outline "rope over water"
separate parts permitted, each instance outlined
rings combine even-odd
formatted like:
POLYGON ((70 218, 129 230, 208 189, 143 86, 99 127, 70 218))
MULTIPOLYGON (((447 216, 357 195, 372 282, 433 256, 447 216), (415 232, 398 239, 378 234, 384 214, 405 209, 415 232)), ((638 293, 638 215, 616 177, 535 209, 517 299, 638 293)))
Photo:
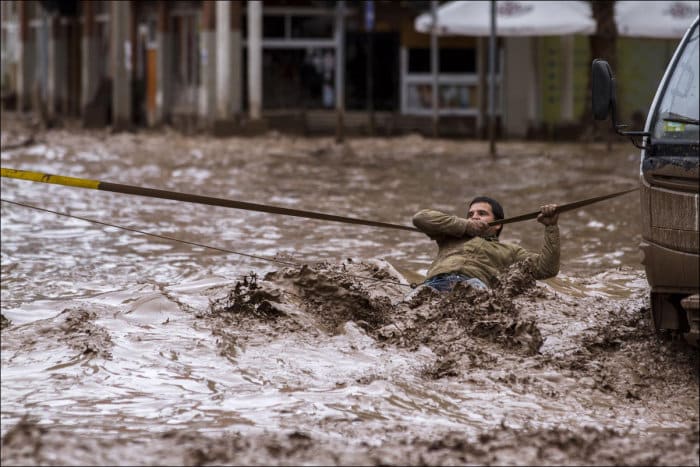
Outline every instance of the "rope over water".
MULTIPOLYGON (((556 212, 559 213, 568 211, 616 197, 639 190, 638 187, 601 196, 591 198, 557 206, 556 212)), ((541 211, 535 211, 529 213, 505 219, 497 220, 489 222, 489 225, 495 225, 513 223, 537 218, 541 211)))
MULTIPOLYGON (((417 228, 395 224, 301 210, 184 193, 72 177, 5 168, 1 168, 1 176, 30 181, 106 191, 209 205, 306 218, 419 232, 417 228)), ((0 199, 3 202, 67 217, 163 239, 218 251, 291 266, 300 267, 301 264, 239 252, 227 249, 152 233, 141 230, 42 208, 18 202, 0 199)), ((638 190, 636 188, 557 206, 557 212, 564 212, 623 195, 638 190)), ((536 211, 519 216, 492 221, 489 225, 507 224, 537 218, 541 211, 536 211)), ((414 288, 418 285, 414 283, 409 284, 360 276, 344 273, 348 276, 363 280, 388 283, 414 288)))
POLYGON ((37 182, 91 189, 179 201, 253 211, 330 221, 419 232, 415 227, 387 223, 315 212, 220 198, 128 185, 35 172, 2 168, 1 173, 2 177, 13 178, 37 182))
MULTIPOLYGON (((238 209, 321 220, 417 232, 422 232, 414 227, 349 217, 247 202, 143 187, 105 182, 101 181, 6 168, 1 168, 1 176, 5 177, 45 183, 135 195, 180 201, 238 209)), ((564 212, 639 190, 635 188, 557 206, 557 212, 564 212)), ((506 219, 491 221, 489 225, 507 224, 536 218, 541 211, 535 211, 526 214, 506 219)))

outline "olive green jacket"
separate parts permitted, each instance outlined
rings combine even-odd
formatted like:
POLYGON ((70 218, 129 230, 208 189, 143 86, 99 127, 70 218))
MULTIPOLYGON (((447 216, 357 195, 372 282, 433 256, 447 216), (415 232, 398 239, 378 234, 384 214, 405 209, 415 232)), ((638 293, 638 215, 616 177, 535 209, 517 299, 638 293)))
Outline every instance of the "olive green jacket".
POLYGON ((427 279, 442 273, 459 273, 482 280, 486 284, 493 287, 496 276, 515 263, 532 257, 536 279, 544 279, 555 276, 559 272, 560 250, 559 228, 555 225, 545 227, 544 244, 539 253, 529 252, 517 245, 499 242, 497 237, 484 238, 467 235, 467 219, 443 213, 439 211, 426 209, 418 212, 413 218, 413 224, 420 230, 438 243, 438 254, 428 270, 427 279))

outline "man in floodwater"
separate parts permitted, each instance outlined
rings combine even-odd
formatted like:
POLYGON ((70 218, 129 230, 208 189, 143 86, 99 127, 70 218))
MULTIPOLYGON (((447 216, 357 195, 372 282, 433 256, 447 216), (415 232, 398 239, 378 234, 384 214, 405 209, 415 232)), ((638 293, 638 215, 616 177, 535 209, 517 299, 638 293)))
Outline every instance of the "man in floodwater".
POLYGON ((413 218, 413 224, 437 243, 439 248, 437 256, 429 268, 425 284, 441 292, 450 291, 457 282, 466 282, 473 287, 483 289, 493 286, 496 276, 513 264, 528 259, 533 259, 535 279, 544 279, 555 276, 559 270, 560 246, 557 205, 553 204, 542 206, 537 220, 545 226, 544 243, 539 253, 532 253, 516 245, 498 242, 503 225, 488 226, 488 222, 504 218, 503 207, 495 200, 485 196, 478 196, 470 202, 466 219, 434 210, 427 209, 419 211, 413 218))

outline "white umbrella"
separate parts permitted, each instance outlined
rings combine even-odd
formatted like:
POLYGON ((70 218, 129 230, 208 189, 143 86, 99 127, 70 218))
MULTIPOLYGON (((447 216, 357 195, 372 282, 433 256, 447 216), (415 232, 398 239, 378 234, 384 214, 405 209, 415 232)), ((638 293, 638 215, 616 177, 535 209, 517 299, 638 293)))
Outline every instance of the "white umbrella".
POLYGON ((681 38, 699 13, 699 5, 697 0, 690 1, 617 1, 615 7, 615 19, 619 35, 631 37, 667 38, 681 38))
MULTIPOLYGON (((513 36, 538 36, 588 34, 593 34, 596 29, 596 23, 592 16, 592 11, 589 3, 584 1, 500 1, 496 1, 496 36, 506 37, 513 36)), ((454 1, 443 4, 437 11, 437 26, 434 30, 437 35, 491 36, 491 1, 454 1)), ((414 27, 419 32, 428 33, 433 31, 433 21, 430 13, 423 13, 414 20, 414 27)), ((494 91, 494 79, 490 70, 489 89, 491 95, 494 91)), ((534 100, 529 104, 530 112, 536 112, 536 104, 534 100)), ((536 84, 534 79, 531 84, 533 96, 537 94, 536 84)), ((493 99, 489 99, 490 109, 489 115, 493 115, 493 99)))
MULTIPOLYGON (((596 26, 589 4, 583 1, 497 1, 496 36, 536 36, 578 34, 591 34, 595 32, 596 26)), ((439 35, 490 36, 490 1, 453 1, 443 5, 438 9, 437 20, 437 31, 439 35)), ((420 32, 429 33, 432 27, 432 19, 430 13, 424 13, 417 17, 414 23, 415 29, 420 32)))

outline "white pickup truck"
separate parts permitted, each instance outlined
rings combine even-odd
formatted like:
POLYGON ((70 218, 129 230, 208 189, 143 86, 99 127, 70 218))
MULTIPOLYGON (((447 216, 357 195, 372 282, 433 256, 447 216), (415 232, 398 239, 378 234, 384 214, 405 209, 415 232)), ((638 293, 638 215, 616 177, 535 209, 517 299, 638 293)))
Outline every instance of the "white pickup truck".
POLYGON ((642 240, 641 246, 642 260, 651 290, 651 312, 656 328, 684 336, 688 342, 697 347, 700 334, 700 141, 699 113, 700 101, 699 21, 697 17, 682 39, 660 82, 646 121, 644 131, 623 131, 616 118, 615 80, 608 63, 602 60, 594 60, 592 66, 592 108, 595 119, 606 119, 611 113, 613 126, 617 133, 631 137, 636 145, 641 148, 640 177, 642 240))

